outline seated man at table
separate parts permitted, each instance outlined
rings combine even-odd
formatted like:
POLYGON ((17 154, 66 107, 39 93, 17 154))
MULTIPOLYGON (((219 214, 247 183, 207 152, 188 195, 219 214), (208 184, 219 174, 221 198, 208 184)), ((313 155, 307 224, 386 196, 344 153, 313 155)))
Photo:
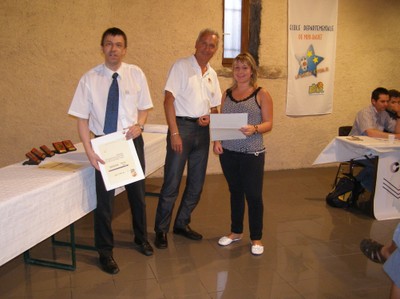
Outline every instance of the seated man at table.
MULTIPOLYGON (((388 106, 389 98, 389 92, 386 88, 378 87, 371 93, 371 105, 360 110, 357 114, 351 131, 349 135, 354 136, 366 136, 380 138, 388 138, 389 134, 394 134, 396 139, 400 139, 400 119, 393 119, 386 110, 388 106)), ((371 193, 375 182, 374 166, 369 160, 364 160, 360 162, 366 167, 356 176, 356 180, 360 182, 363 187, 371 193)))
POLYGON ((388 138, 389 134, 395 133, 395 138, 400 139, 400 121, 394 119, 385 111, 388 107, 389 97, 389 91, 382 87, 378 87, 372 92, 371 99, 371 105, 360 110, 357 114, 351 131, 349 135, 354 136, 365 136, 383 138, 388 138))

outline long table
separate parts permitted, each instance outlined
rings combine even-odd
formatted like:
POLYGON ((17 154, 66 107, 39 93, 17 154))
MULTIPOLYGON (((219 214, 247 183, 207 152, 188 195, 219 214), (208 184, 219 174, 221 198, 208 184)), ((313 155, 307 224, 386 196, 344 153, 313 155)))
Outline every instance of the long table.
MULTIPOLYGON (((1 188, 0 199, 0 266, 75 222, 96 208, 95 171, 88 161, 82 145, 77 143, 77 151, 47 158, 39 165, 24 165, 20 163, 8 166, 0 169, 0 184, 1 188), (62 170, 45 169, 47 163, 60 162, 66 167, 62 170)), ((145 146, 146 177, 164 165, 166 146, 166 133, 150 133, 145 130, 143 134, 145 146)), ((166 128, 160 131, 166 132, 166 128)))
POLYGON ((361 159, 368 157, 378 157, 378 162, 374 196, 373 201, 373 212, 374 216, 377 220, 396 219, 400 218, 400 141, 396 139, 394 143, 390 143, 387 139, 367 137, 368 136, 347 136, 345 137, 335 137, 320 154, 314 162, 314 165, 326 163, 339 162, 361 159))

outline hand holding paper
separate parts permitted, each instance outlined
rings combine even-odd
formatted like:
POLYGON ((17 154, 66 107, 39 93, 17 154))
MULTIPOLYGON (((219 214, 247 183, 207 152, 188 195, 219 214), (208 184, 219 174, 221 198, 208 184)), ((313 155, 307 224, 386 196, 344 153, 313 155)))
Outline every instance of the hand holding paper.
POLYGON ((107 191, 144 179, 144 174, 132 140, 126 140, 124 134, 120 131, 96 138, 91 140, 92 146, 95 152, 106 164, 99 164, 100 169, 107 191))
POLYGON ((212 141, 221 140, 246 139, 246 136, 239 129, 247 125, 248 119, 248 113, 225 113, 223 114, 210 114, 210 132, 212 141))

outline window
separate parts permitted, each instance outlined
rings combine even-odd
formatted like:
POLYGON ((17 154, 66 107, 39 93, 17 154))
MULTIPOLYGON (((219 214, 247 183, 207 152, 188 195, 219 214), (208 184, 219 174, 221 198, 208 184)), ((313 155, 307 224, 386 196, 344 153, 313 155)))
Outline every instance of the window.
POLYGON ((246 7, 248 4, 248 0, 223 0, 224 4, 224 17, 223 50, 223 60, 222 62, 224 66, 230 66, 234 57, 235 57, 241 52, 247 50, 247 42, 246 42, 248 34, 248 26, 246 26, 246 22, 248 22, 248 18, 244 18, 245 14, 242 12, 246 11, 246 7))
POLYGON ((258 65, 258 59, 259 35, 261 20, 260 21, 261 9, 261 0, 223 0, 224 17, 223 24, 223 55, 222 64, 225 66, 231 66, 233 59, 242 52, 248 52, 252 54, 258 65))

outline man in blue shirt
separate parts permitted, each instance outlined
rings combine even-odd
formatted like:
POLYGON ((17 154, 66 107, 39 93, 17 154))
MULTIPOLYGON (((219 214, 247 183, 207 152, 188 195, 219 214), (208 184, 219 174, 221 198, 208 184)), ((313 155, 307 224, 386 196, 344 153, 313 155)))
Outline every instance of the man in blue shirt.
MULTIPOLYGON (((386 88, 378 87, 371 93, 371 104, 358 112, 351 131, 349 135, 354 136, 366 136, 378 138, 387 138, 391 134, 395 135, 395 139, 400 139, 400 119, 394 119, 388 114, 386 110, 388 106, 389 98, 389 92, 386 88)), ((375 177, 374 164, 368 160, 363 160, 359 162, 365 166, 363 170, 356 176, 356 180, 368 191, 372 193, 375 182, 375 177)))
POLYGON ((371 105, 361 110, 357 113, 356 118, 350 133, 351 136, 358 136, 362 135, 372 137, 384 138, 388 138, 388 134, 395 133, 395 138, 400 139, 400 122, 392 119, 386 111, 388 106, 389 98, 389 93, 387 89, 381 87, 377 87, 372 93, 371 98, 371 105))

